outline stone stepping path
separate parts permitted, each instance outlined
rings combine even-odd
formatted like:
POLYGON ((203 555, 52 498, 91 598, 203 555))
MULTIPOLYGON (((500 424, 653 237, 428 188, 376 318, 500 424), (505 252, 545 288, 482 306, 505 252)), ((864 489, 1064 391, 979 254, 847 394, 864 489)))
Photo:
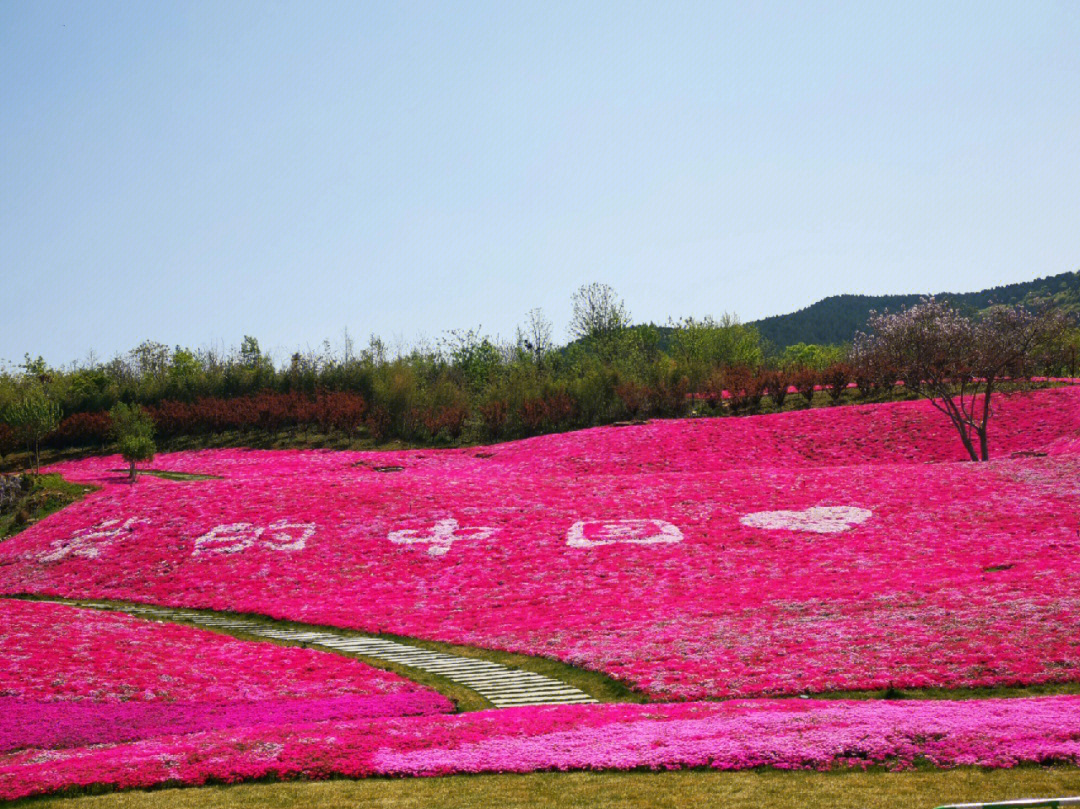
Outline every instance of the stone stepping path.
MULTIPOLYGON (((595 698, 563 681, 533 672, 512 668, 493 662, 429 650, 396 641, 323 629, 316 631, 274 626, 247 619, 181 609, 134 605, 119 607, 101 602, 80 602, 78 606, 122 612, 151 619, 189 623, 210 629, 242 633, 272 640, 300 643, 325 651, 364 656, 435 674, 474 691, 497 708, 543 705, 597 703, 595 698)), ((53 601, 70 606, 71 602, 53 601)))

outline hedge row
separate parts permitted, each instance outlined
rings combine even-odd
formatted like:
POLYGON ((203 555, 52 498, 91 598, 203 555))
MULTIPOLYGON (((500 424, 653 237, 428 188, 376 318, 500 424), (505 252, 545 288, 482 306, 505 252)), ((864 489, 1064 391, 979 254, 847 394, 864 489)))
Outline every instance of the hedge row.
POLYGON ((166 436, 210 433, 232 430, 256 429, 273 431, 281 428, 312 425, 325 429, 336 429, 351 433, 363 424, 368 409, 365 399, 358 394, 345 392, 319 392, 314 397, 300 392, 279 393, 267 391, 231 399, 202 398, 193 402, 165 401, 147 408, 156 425, 158 434, 166 436))
MULTIPOLYGON (((197 435, 236 430, 276 431, 285 428, 309 426, 352 433, 362 428, 374 437, 429 441, 459 438, 469 422, 481 430, 481 436, 493 439, 513 438, 604 423, 623 418, 670 417, 684 415, 695 400, 733 414, 759 412, 765 398, 780 409, 789 395, 798 395, 810 402, 819 390, 837 402, 851 383, 865 397, 893 387, 887 370, 876 378, 867 378, 847 364, 836 364, 820 371, 807 368, 771 369, 738 367, 716 370, 695 394, 689 392, 687 379, 676 371, 647 383, 605 376, 598 385, 548 390, 542 394, 522 395, 512 390, 470 401, 458 388, 440 388, 437 395, 422 396, 418 391, 380 397, 373 406, 361 393, 343 391, 291 392, 265 391, 231 398, 203 397, 191 402, 167 400, 146 407, 161 437, 197 435)), ((43 443, 50 447, 104 446, 110 442, 111 420, 107 412, 79 412, 68 415, 43 443)), ((0 455, 19 448, 10 429, 0 423, 0 455)))
MULTIPOLYGON (((169 436, 205 434, 230 430, 276 430, 289 427, 316 426, 324 430, 334 429, 351 433, 369 423, 367 401, 359 394, 344 392, 320 392, 312 396, 299 392, 282 393, 262 392, 230 399, 202 398, 192 402, 166 401, 146 408, 155 423, 158 435, 169 436)), ((110 441, 111 420, 108 412, 80 412, 64 417, 57 429, 46 437, 43 444, 52 447, 104 445, 110 441)), ((0 423, 0 453, 6 454, 19 448, 17 440, 9 427, 0 423)))

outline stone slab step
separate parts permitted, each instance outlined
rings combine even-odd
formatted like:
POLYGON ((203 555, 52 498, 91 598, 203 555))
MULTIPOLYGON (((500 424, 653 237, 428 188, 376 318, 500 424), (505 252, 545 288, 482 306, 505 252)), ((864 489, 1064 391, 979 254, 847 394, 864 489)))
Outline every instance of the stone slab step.
MULTIPOLYGON (((266 639, 308 644, 321 650, 357 654, 435 674, 474 691, 498 708, 544 705, 597 703, 596 699, 566 682, 534 672, 501 665, 495 662, 429 650, 394 641, 360 635, 277 627, 263 623, 224 615, 139 605, 124 607, 89 601, 80 606, 122 612, 153 620, 182 621, 211 629, 239 632, 266 639)), ((54 601, 63 604, 71 602, 54 601)))

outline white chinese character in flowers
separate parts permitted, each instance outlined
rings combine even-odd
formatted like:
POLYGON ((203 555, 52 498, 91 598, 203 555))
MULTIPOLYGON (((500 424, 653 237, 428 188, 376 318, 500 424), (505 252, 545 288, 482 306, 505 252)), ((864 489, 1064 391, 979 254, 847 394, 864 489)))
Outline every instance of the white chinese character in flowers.
POLYGON ((280 519, 269 525, 267 531, 262 537, 262 541, 269 549, 281 551, 290 551, 301 550, 305 547, 306 543, 315 533, 315 523, 298 523, 290 522, 286 519, 280 519))
POLYGON ((202 554, 211 552, 231 554, 240 552, 250 547, 262 532, 262 528, 256 528, 253 524, 246 522, 218 525, 196 539, 193 555, 197 556, 202 554))
POLYGON ((126 520, 116 519, 105 520, 90 528, 80 529, 67 539, 53 541, 50 552, 39 556, 41 562, 54 562, 70 556, 77 556, 89 559, 99 558, 101 550, 111 545, 113 538, 132 532, 136 524, 149 524, 150 520, 143 518, 130 518, 126 520))
POLYGON ((866 509, 849 506, 837 506, 835 507, 812 507, 803 511, 771 511, 750 513, 740 518, 740 523, 746 526, 774 530, 804 531, 818 533, 840 533, 864 522, 872 516, 872 512, 866 509))
POLYGON ((619 520, 596 520, 575 522, 568 531, 567 542, 568 547, 586 548, 619 543, 626 543, 644 545, 677 543, 682 541, 684 537, 680 529, 671 523, 657 519, 623 519, 619 520))
POLYGON ((236 554, 257 544, 268 550, 285 551, 303 550, 308 540, 314 535, 316 527, 314 523, 291 522, 286 519, 280 519, 265 527, 260 527, 247 522, 218 525, 196 539, 193 555, 197 556, 209 553, 236 554))
POLYGON ((442 556, 448 552, 453 542, 464 539, 473 540, 482 540, 492 537, 498 528, 488 527, 470 527, 462 528, 455 519, 450 518, 436 522, 430 534, 422 534, 419 530, 408 529, 389 532, 388 539, 395 544, 406 544, 423 543, 430 544, 427 553, 432 556, 442 556))

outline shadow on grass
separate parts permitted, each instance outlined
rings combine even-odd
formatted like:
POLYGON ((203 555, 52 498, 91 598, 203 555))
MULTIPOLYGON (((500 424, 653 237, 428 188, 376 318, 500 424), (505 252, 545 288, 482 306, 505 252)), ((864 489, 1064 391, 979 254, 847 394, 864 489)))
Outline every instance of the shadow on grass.
MULTIPOLYGON (((223 476, 200 473, 187 473, 164 470, 146 469, 138 469, 138 475, 146 475, 162 479, 173 481, 187 481, 218 480, 223 479, 223 476)), ((108 471, 115 473, 128 474, 128 470, 124 469, 112 469, 108 471)))

